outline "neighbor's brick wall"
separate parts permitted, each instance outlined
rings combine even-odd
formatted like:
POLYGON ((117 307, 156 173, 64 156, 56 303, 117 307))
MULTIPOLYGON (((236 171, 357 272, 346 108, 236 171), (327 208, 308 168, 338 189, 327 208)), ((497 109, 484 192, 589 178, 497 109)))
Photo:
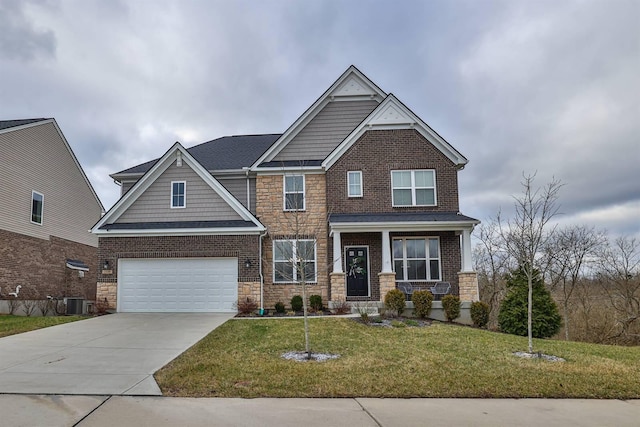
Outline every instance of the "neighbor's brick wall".
POLYGON ((457 167, 445 156, 415 130, 375 130, 366 132, 326 173, 328 208, 330 213, 343 213, 440 211, 459 212, 457 167), (436 169, 436 185, 437 207, 409 207, 393 208, 391 192, 391 170, 436 169), (362 171, 363 187, 363 198, 347 198, 346 171, 362 171))
POLYGON ((19 295, 20 299, 45 299, 47 295, 59 296, 78 297, 94 301, 96 294, 95 286, 97 275, 97 248, 79 243, 51 236, 49 240, 45 240, 0 229, 0 288, 4 298, 10 292, 14 292, 18 285, 22 286, 19 295), (83 278, 79 278, 78 271, 66 268, 66 259, 76 259, 81 260, 90 267, 83 278))
MULTIPOLYGON (((102 302, 106 298, 111 308, 116 308, 117 282, 117 261, 121 258, 177 258, 238 257, 238 266, 239 296, 243 294, 247 283, 259 282, 259 257, 257 249, 259 237, 255 235, 243 236, 164 236, 142 237, 99 237, 98 261, 102 264, 106 259, 113 274, 102 274, 101 270, 97 281, 97 300, 102 302), (251 259, 251 267, 247 268, 245 264, 247 259, 251 259)), ((255 291, 249 291, 253 296, 255 291)))
POLYGON ((273 252, 273 239, 293 239, 296 235, 302 238, 315 238, 317 242, 316 254, 318 282, 307 286, 309 295, 314 294, 321 295, 326 305, 329 297, 329 266, 327 260, 327 234, 326 185, 325 174, 306 174, 305 179, 305 211, 295 212, 284 212, 283 207, 283 175, 258 175, 256 183, 256 214, 261 223, 267 227, 268 235, 263 240, 263 263, 265 308, 273 308, 276 302, 281 301, 288 307, 292 296, 302 294, 301 286, 293 284, 274 284, 272 266, 273 252))

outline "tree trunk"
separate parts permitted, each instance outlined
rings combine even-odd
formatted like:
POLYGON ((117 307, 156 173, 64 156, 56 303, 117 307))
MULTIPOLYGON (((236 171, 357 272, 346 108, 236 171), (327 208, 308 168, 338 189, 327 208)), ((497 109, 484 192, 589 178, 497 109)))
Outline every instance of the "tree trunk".
POLYGON ((564 315, 565 335, 565 340, 569 342, 569 327, 568 308, 568 303, 566 299, 565 298, 564 305, 564 315))
POLYGON ((305 351, 307 354, 307 359, 311 359, 311 354, 309 334, 308 314, 308 310, 306 282, 304 279, 302 282, 303 306, 304 327, 305 343, 305 351))
POLYGON ((533 304, 532 297, 532 274, 529 274, 528 281, 528 341, 529 353, 533 353, 532 330, 532 302, 533 304))

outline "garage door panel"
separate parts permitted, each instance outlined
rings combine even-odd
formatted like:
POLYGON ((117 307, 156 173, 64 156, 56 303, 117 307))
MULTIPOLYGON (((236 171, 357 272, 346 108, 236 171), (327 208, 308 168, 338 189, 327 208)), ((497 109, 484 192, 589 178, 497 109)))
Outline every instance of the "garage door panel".
POLYGON ((118 279, 118 311, 177 312, 236 312, 234 304, 237 300, 237 258, 199 258, 197 259, 123 259, 119 260, 118 279))

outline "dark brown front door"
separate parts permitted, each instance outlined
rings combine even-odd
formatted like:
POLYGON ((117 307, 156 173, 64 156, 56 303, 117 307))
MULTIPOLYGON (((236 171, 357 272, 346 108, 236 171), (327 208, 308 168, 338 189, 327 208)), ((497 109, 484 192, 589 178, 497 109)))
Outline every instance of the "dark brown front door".
POLYGON ((357 296, 369 296, 369 270, 368 247, 362 246, 345 248, 346 277, 347 295, 348 297, 357 296))

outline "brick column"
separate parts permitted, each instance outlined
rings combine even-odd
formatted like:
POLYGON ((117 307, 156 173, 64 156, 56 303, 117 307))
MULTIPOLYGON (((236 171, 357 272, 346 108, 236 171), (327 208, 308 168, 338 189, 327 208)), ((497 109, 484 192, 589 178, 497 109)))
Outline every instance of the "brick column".
POLYGON ((331 301, 346 300, 346 273, 331 273, 330 276, 331 297, 331 301))
POLYGON ((479 301, 479 293, 477 276, 477 272, 458 272, 459 281, 459 285, 460 301, 479 301))
POLYGON ((395 273, 391 272, 392 273, 385 273, 383 272, 378 274, 379 278, 380 290, 380 301, 384 301, 386 294, 391 290, 396 289, 395 277, 395 273))

